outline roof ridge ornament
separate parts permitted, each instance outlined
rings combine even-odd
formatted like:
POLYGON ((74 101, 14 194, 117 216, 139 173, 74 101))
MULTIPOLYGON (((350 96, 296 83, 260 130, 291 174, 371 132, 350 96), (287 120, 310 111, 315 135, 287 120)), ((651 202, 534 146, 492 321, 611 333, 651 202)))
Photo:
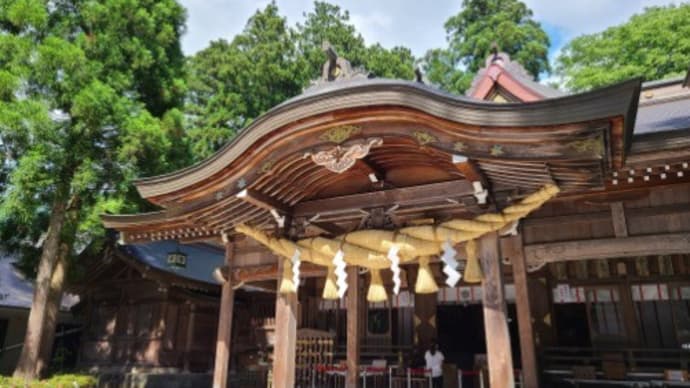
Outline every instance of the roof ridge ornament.
POLYGON ((322 50, 324 51, 328 58, 322 67, 322 73, 320 78, 312 82, 310 86, 307 90, 318 88, 332 82, 356 79, 366 79, 373 78, 373 74, 372 74, 361 67, 353 67, 348 60, 338 55, 333 46, 327 41, 322 42, 322 50))

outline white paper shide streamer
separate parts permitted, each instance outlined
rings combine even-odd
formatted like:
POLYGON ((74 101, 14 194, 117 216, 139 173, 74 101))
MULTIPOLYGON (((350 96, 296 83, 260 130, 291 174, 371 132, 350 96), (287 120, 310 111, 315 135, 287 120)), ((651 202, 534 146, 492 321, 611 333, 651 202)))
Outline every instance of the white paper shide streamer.
POLYGON ((296 249, 291 259, 292 264, 293 282, 296 288, 299 287, 300 279, 300 269, 301 261, 300 259, 301 253, 299 249, 296 249))
POLYGON ((346 264, 344 260, 344 253, 342 250, 338 250, 333 258, 333 262, 335 266, 336 282, 338 289, 338 295, 341 299, 345 294, 348 288, 347 279, 346 264))
POLYGON ((446 280, 446 284, 450 287, 454 287, 458 283, 462 276, 461 275, 457 268, 459 264, 455 257, 456 257, 457 252, 448 240, 442 245, 443 253, 440 260, 444 263, 443 271, 447 276, 446 280))
POLYGON ((393 278, 394 286, 393 291, 395 295, 398 295, 400 290, 401 285, 400 274, 400 266, 399 268, 400 261, 400 257, 398 256, 399 246, 393 245, 389 250, 387 254, 387 258, 391 261, 391 270, 393 274, 393 278))

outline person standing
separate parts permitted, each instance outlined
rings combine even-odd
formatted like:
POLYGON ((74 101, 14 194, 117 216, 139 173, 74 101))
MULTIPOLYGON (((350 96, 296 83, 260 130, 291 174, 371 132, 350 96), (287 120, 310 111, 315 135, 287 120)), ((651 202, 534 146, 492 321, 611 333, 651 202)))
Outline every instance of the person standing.
POLYGON ((431 370, 432 384, 434 388, 443 388, 443 374, 442 367, 444 359, 442 352, 438 350, 438 347, 435 341, 432 341, 430 345, 429 350, 426 351, 425 356, 426 369, 431 370))

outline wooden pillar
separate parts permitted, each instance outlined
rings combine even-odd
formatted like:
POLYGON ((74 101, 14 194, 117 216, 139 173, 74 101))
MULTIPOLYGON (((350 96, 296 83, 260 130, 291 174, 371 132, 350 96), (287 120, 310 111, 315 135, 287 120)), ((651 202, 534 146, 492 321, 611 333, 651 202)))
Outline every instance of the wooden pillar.
POLYGON ((437 339, 437 324, 436 320, 437 306, 437 294, 420 294, 414 293, 414 342, 417 349, 423 352, 427 350, 432 342, 437 339))
POLYGON ((184 355, 184 371, 189 373, 190 369, 190 360, 192 348, 194 341, 194 336, 195 314, 196 307, 193 303, 189 305, 188 323, 187 321, 186 334, 185 346, 184 355))
MULTIPOLYGON (((297 294, 292 293, 288 294, 277 293, 276 299, 275 318, 275 336, 272 377, 274 388, 292 388, 295 384, 295 367, 297 327, 297 311, 298 307, 297 294)), ((284 265, 286 261, 279 258, 278 274, 282 274, 284 265)), ((280 289, 280 276, 278 282, 278 289, 280 289)))
POLYGON ((347 317, 347 338, 346 361, 347 365, 346 388, 354 388, 358 387, 359 377, 360 344, 362 330, 360 317, 361 305, 361 282, 359 274, 359 267, 350 265, 347 269, 347 278, 348 286, 346 299, 347 317))
POLYGON ((535 349, 535 339, 532 318, 531 300, 528 288, 527 270, 523 250, 522 235, 515 235, 506 240, 507 244, 502 245, 504 251, 503 256, 509 258, 512 263, 513 269, 513 275, 515 290, 515 299, 519 333, 519 337, 522 365, 522 370, 525 388, 538 388, 538 368, 535 349))
POLYGON ((513 367, 510 336, 508 327, 505 300, 503 278, 501 268, 498 235, 496 231, 485 235, 479 239, 479 252, 484 276, 482 286, 483 309, 490 387, 493 388, 514 387, 513 367))
MULTIPOLYGON (((227 388, 227 382, 229 363, 231 352, 231 338, 234 300, 234 292, 231 275, 232 271, 228 270, 228 277, 222 286, 218 328, 217 335, 213 381, 213 388, 227 388)), ((231 270, 234 253, 234 244, 230 241, 225 241, 225 263, 231 270)))

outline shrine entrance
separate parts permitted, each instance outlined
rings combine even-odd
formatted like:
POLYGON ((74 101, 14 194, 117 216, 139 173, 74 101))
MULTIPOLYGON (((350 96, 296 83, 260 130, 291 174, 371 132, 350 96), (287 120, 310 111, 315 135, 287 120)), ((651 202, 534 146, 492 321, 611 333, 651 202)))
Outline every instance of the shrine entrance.
MULTIPOLYGON (((170 239, 186 242, 208 242, 225 247, 225 265, 214 274, 222 286, 213 387, 226 387, 232 347, 234 289, 250 284, 270 284, 275 297, 272 379, 275 387, 294 387, 301 367, 299 329, 304 322, 303 310, 317 310, 322 302, 337 304, 339 325, 346 333, 344 350, 334 344, 332 372, 342 373, 347 387, 356 387, 369 369, 370 340, 391 341, 384 332, 396 322, 398 332, 410 329, 418 353, 433 336, 445 335, 453 343, 463 338, 451 335, 453 315, 462 311, 442 310, 444 333, 438 333, 437 298, 446 288, 471 287, 478 290, 476 304, 469 313, 475 317, 481 307, 485 343, 490 383, 494 387, 513 386, 514 320, 506 313, 505 264, 512 266, 526 385, 535 388, 537 370, 526 273, 544 266, 554 255, 525 252, 519 222, 555 198, 604 188, 603 172, 622 165, 639 89, 637 80, 578 95, 526 104, 495 104, 447 95, 419 82, 376 79, 352 68, 344 58, 335 57, 324 65, 324 77, 310 89, 261 116, 212 158, 185 170, 136 182, 141 195, 164 210, 147 214, 103 217, 107 227, 118 229, 123 243, 170 239), (404 296, 412 309, 411 325, 384 312, 404 296), (304 300, 305 286, 317 300, 304 300), (307 281, 308 277, 320 279, 316 285, 307 281)), ((473 351, 480 351, 479 343, 473 343, 473 351)))
MULTIPOLYGON (((482 369, 486 374, 486 351, 485 330, 483 316, 482 304, 457 304, 455 305, 439 305, 437 309, 437 319, 438 342, 447 362, 456 365, 459 375, 464 375, 463 387, 472 387, 478 384, 478 375, 482 369)), ((522 369, 520 350, 519 335, 516 307, 514 303, 507 303, 507 317, 510 336, 513 361, 516 370, 522 369)))

